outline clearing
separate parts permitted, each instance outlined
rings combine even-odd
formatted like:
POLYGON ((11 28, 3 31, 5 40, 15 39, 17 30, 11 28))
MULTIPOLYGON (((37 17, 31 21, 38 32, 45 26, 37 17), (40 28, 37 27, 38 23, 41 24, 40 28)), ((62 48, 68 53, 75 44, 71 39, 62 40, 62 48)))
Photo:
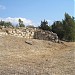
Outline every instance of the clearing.
POLYGON ((65 42, 62 44, 63 43, 58 44, 60 43, 55 43, 48 41, 43 40, 31 39, 27 39, 18 37, 10 36, 0 36, 0 75, 75 75, 75 42, 65 42), (28 43, 24 42, 27 41, 28 41, 28 43))

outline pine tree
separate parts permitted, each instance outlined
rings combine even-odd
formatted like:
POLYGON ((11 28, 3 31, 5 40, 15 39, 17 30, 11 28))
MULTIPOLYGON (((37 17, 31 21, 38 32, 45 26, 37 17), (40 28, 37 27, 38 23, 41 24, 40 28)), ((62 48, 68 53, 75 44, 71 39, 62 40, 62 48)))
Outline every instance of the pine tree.
POLYGON ((22 20, 21 19, 17 20, 19 21, 19 27, 25 27, 25 25, 24 25, 22 20))
POLYGON ((53 23, 52 27, 52 31, 56 33, 57 33, 57 34, 59 38, 59 39, 63 40, 64 39, 66 41, 75 41, 75 22, 74 17, 72 17, 67 13, 65 13, 65 17, 64 20, 60 21, 57 21, 53 23))
POLYGON ((45 30, 50 30, 50 27, 48 26, 48 22, 44 20, 43 23, 41 20, 41 26, 40 24, 39 28, 45 30))
POLYGON ((75 25, 74 18, 69 15, 70 14, 65 13, 65 19, 63 21, 63 27, 65 31, 64 34, 66 35, 64 36, 65 40, 70 41, 75 41, 75 25))
POLYGON ((58 35, 59 39, 63 39, 64 34, 63 25, 61 21, 55 21, 52 26, 52 31, 58 35))

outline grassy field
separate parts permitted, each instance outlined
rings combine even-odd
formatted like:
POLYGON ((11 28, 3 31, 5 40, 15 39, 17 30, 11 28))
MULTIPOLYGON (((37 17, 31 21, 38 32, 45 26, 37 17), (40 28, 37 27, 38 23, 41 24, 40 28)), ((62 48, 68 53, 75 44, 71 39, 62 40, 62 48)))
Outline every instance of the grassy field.
POLYGON ((11 36, 0 36, 0 75, 75 75, 75 42, 64 42, 63 44, 55 43, 48 41, 33 39, 28 39, 22 38, 11 36), (32 43, 32 45, 25 43, 25 41, 31 41, 32 43))

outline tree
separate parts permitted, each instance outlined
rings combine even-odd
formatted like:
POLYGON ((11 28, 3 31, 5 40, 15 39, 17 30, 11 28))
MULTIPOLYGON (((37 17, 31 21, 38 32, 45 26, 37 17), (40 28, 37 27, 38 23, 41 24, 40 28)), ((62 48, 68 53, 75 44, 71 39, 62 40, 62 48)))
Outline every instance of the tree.
POLYGON ((75 41, 75 22, 74 17, 72 17, 67 13, 65 13, 65 17, 64 20, 60 21, 57 21, 53 23, 52 27, 52 31, 56 33, 57 33, 57 34, 59 38, 59 39, 63 40, 64 39, 66 41, 75 41))
POLYGON ((6 22, 1 20, 0 22, 0 26, 9 27, 14 27, 11 22, 6 22))
POLYGON ((17 20, 19 21, 19 27, 25 27, 25 25, 24 25, 22 20, 21 19, 17 20))
POLYGON ((72 17, 67 13, 65 13, 65 17, 63 21, 63 27, 65 31, 64 34, 65 34, 64 38, 68 41, 75 41, 75 24, 74 17, 72 17))
POLYGON ((0 26, 4 26, 4 24, 5 22, 1 20, 0 22, 0 26))
POLYGON ((41 26, 40 24, 39 28, 45 30, 50 30, 50 27, 48 26, 48 22, 44 20, 43 23, 41 20, 41 26))
POLYGON ((52 31, 58 35, 59 39, 62 39, 64 35, 64 31, 62 22, 60 21, 55 21, 52 26, 52 31))
POLYGON ((6 27, 13 27, 12 23, 10 22, 5 22, 4 25, 6 27))

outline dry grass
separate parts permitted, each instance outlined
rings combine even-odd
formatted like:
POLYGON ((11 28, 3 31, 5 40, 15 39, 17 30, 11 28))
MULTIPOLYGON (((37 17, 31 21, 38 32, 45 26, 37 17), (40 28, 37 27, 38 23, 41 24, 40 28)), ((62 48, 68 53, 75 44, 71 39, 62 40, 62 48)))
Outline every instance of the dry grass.
POLYGON ((53 43, 49 41, 40 40, 32 39, 28 39, 16 37, 8 36, 0 36, 0 75, 75 75, 75 61, 74 63, 75 55, 74 57, 75 49, 75 43, 71 42, 64 42, 64 44, 53 43), (32 45, 30 45, 24 42, 27 41, 25 40, 32 41, 32 45))

